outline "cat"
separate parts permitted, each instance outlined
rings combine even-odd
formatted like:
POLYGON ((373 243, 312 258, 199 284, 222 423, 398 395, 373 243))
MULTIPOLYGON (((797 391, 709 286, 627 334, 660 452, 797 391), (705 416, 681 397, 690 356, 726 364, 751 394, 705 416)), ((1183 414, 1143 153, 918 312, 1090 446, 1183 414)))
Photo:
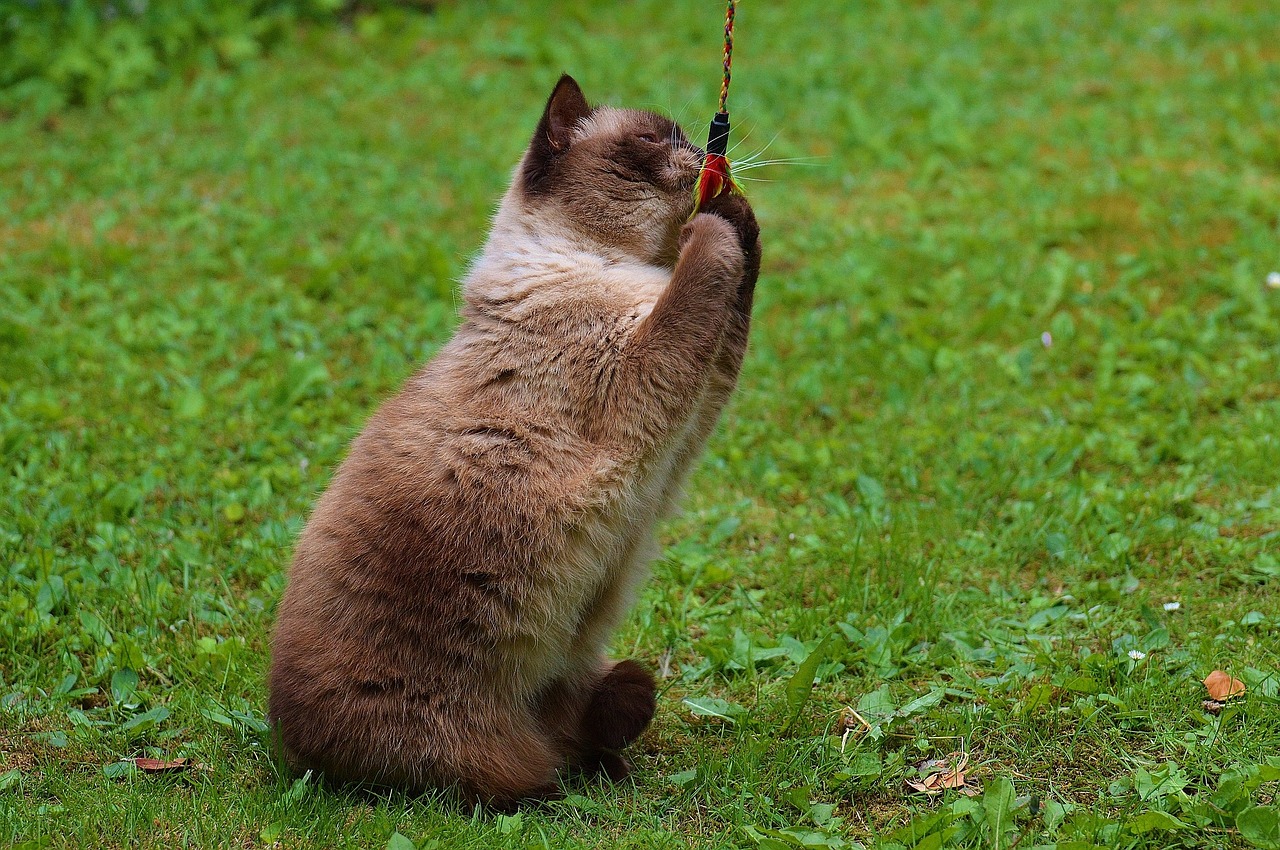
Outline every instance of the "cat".
POLYGON ((653 113, 589 105, 576 81, 560 78, 493 220, 486 244, 464 279, 461 323, 451 341, 371 418, 315 507, 296 547, 272 642, 268 714, 288 763, 335 780, 411 790, 452 789, 468 802, 503 808, 558 795, 564 768, 624 779, 631 767, 620 751, 644 732, 655 712, 655 679, 636 660, 610 661, 601 652, 628 608, 655 552, 652 529, 677 499, 682 482, 734 388, 745 350, 761 256, 757 222, 745 198, 725 193, 692 218, 692 190, 704 153, 672 121, 653 113))

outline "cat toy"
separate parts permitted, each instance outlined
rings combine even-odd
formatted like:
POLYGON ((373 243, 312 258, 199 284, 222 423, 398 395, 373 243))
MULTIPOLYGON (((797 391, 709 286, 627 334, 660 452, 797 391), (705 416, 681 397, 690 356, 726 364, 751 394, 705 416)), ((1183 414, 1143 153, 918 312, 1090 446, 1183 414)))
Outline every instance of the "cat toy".
POLYGON ((741 193, 740 189, 731 176, 727 148, 730 125, 727 99, 731 76, 731 65, 733 45, 733 32, 736 4, 733 0, 728 0, 724 28, 723 75, 717 113, 711 121, 705 158, 694 188, 694 214, 712 199, 727 191, 741 193))

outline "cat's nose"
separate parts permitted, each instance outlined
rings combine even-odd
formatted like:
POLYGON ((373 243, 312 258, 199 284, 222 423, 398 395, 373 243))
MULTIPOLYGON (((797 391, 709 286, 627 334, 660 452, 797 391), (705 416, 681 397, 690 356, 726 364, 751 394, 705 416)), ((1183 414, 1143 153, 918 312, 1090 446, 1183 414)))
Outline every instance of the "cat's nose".
POLYGON ((688 152, 693 154, 697 157, 699 164, 705 157, 705 151, 700 147, 694 143, 686 139, 681 139, 675 145, 676 150, 681 153, 688 152))
POLYGON ((706 152, 701 148, 690 142, 686 142, 682 152, 691 154, 695 165, 700 168, 706 157, 706 152))

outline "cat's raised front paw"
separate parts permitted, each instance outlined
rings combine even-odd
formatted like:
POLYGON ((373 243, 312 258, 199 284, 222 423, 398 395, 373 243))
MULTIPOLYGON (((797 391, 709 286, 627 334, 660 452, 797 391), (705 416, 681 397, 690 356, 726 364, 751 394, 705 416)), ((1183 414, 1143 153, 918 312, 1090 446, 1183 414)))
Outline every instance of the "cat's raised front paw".
POLYGON ((718 266, 733 282, 740 278, 744 267, 745 257, 733 225, 723 216, 701 213, 682 228, 680 240, 682 258, 691 259, 696 257, 702 262, 711 261, 712 267, 718 266))
POLYGON ((725 241, 730 237, 731 231, 726 225, 728 221, 724 217, 705 213, 700 213, 682 227, 679 239, 679 246, 682 251, 692 243, 696 241, 704 241, 713 245, 725 241))
POLYGON ((732 224, 738 235, 739 243, 745 254, 749 254, 757 245, 760 232, 753 210, 746 198, 738 193, 725 192, 708 201, 703 207, 704 213, 720 217, 732 224))

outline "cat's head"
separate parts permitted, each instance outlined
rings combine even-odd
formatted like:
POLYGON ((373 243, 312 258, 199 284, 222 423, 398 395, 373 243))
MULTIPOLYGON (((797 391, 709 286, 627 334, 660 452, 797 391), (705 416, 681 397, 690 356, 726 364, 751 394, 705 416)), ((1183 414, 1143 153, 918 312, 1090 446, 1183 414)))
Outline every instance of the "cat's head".
POLYGON ((703 158, 703 151, 688 141, 678 124, 663 116, 645 111, 589 106, 576 80, 564 74, 555 87, 515 177, 515 192, 526 215, 563 227, 643 261, 675 264, 679 231, 693 210, 692 190, 703 158))

